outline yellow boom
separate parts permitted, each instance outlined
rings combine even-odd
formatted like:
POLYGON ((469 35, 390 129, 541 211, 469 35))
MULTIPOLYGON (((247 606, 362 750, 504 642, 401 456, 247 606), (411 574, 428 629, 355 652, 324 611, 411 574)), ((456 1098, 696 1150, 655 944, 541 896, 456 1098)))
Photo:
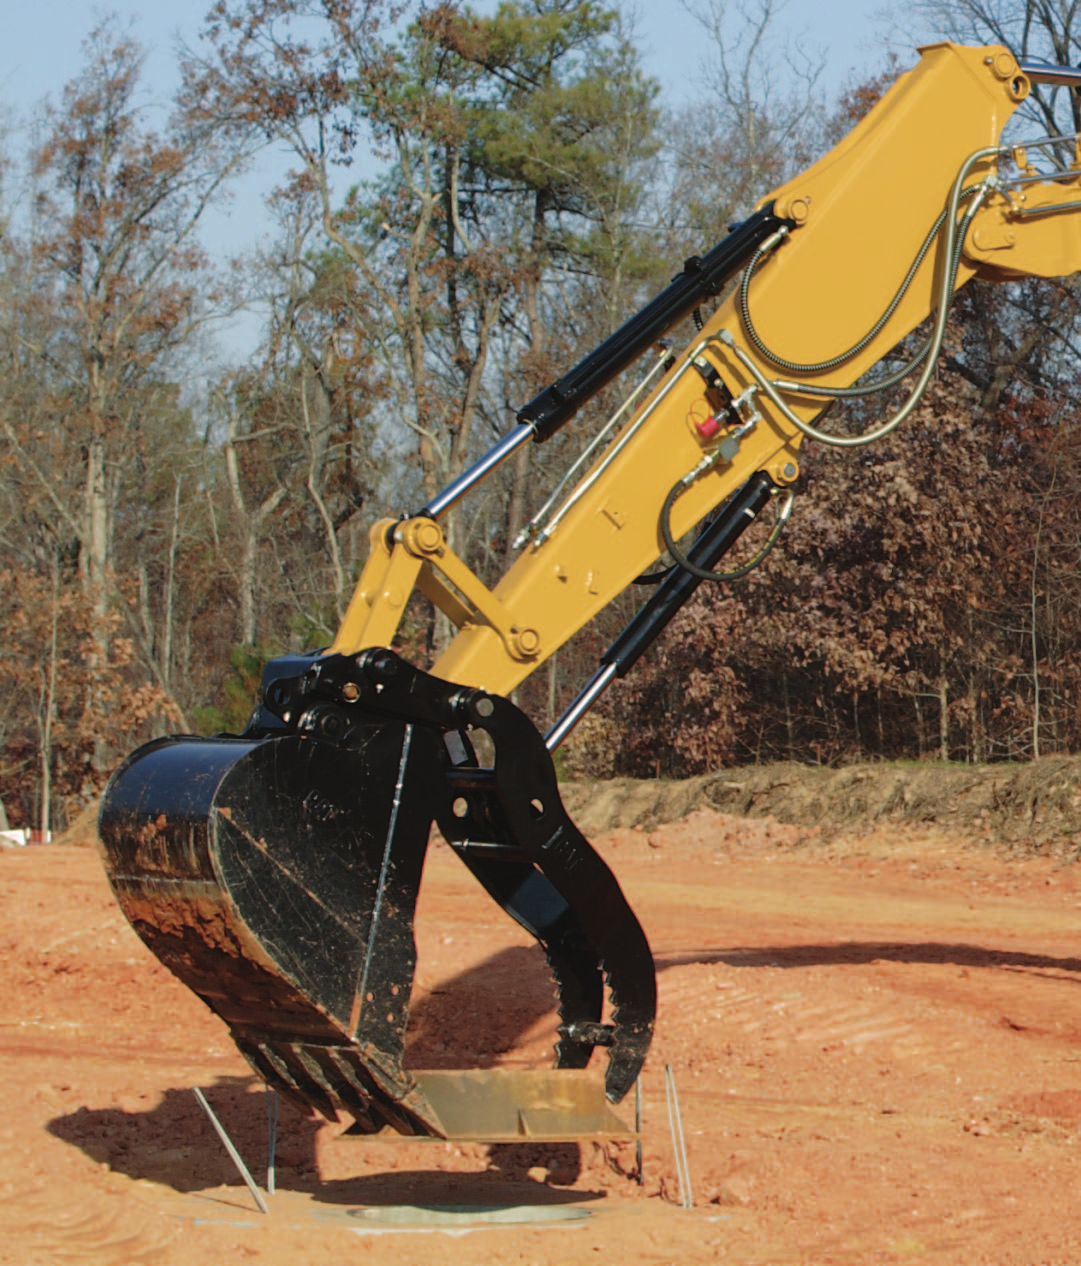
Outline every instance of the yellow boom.
MULTIPOLYGON (((371 555, 331 651, 346 654, 391 643, 413 587, 427 594, 460 630, 431 672, 447 680, 506 694, 660 557, 665 547, 658 527, 665 494, 739 429, 738 452, 730 461, 718 456, 673 506, 672 529, 678 539, 757 471, 765 471, 780 489, 796 480, 803 431, 829 400, 828 388, 848 388, 939 306, 945 252, 932 244, 887 319, 851 357, 815 372, 779 372, 749 336, 737 291, 728 297, 582 481, 554 528, 531 541, 494 590, 488 590, 449 548, 436 519, 384 520, 373 528, 371 555), (715 432, 706 421, 717 414, 717 398, 701 373, 703 359, 714 367, 729 397, 744 402, 715 432), (810 384, 827 395, 803 395, 798 387, 810 384)), ((957 221, 976 210, 962 246, 954 287, 971 279, 1066 275, 1081 265, 1081 215, 1081 176, 1075 164, 1058 177, 1007 186, 999 181, 1001 130, 1030 91, 1030 78, 1004 48, 966 48, 944 43, 924 48, 916 68, 903 75, 851 133, 812 167, 765 197, 759 205, 787 223, 756 267, 748 296, 754 327, 764 345, 789 362, 817 366, 859 343, 886 311, 958 182, 957 221)), ((1025 170, 1028 156, 1010 153, 1025 170)))

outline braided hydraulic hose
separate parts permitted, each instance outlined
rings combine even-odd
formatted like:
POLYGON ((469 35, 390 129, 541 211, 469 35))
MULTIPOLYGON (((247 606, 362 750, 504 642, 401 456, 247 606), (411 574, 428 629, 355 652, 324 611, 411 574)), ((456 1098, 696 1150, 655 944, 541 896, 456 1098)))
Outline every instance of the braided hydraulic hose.
POLYGON ((790 516, 794 500, 794 493, 790 490, 784 504, 778 513, 775 524, 762 548, 746 563, 728 572, 717 572, 697 566, 679 549, 672 532, 670 520, 672 506, 687 486, 686 481, 680 481, 669 491, 662 508, 660 519, 661 532, 667 549, 675 565, 699 579, 717 582, 730 582, 742 578, 762 562, 777 543, 790 516))
MULTIPOLYGON (((782 379, 774 379, 774 385, 783 391, 815 397, 827 397, 832 400, 858 398, 873 395, 896 386, 915 371, 931 352, 935 339, 933 332, 915 353, 909 361, 887 375, 861 386, 841 387, 823 387, 782 379)), ((966 214, 960 225, 952 265, 951 294, 968 230, 987 192, 987 186, 975 185, 962 190, 962 199, 978 192, 977 200, 966 214)))
POLYGON ((974 151, 962 165, 952 187, 945 215, 943 259, 946 265, 943 269, 934 325, 926 354, 920 357, 925 363, 919 379, 901 408, 878 428, 859 436, 840 436, 823 432, 797 415, 780 395, 781 390, 809 395, 830 397, 843 394, 841 389, 812 387, 808 385, 768 379, 757 364, 736 342, 730 332, 722 330, 718 336, 787 420, 798 430, 809 438, 835 447, 857 447, 877 441, 890 433, 913 412, 922 397, 938 359, 945 333, 946 320, 960 262, 965 234, 986 195, 995 187, 994 181, 984 181, 974 186, 975 200, 962 222, 958 222, 957 211, 965 191, 964 182, 974 166, 987 157, 1001 157, 1005 152, 999 146, 974 151))
MULTIPOLYGON (((885 311, 872 328, 856 343, 847 350, 824 361, 806 364, 790 361, 774 353, 765 343, 754 326, 749 307, 750 283, 759 264, 772 247, 770 243, 758 248, 741 275, 739 298, 740 313, 747 336, 758 351, 767 359, 789 373, 822 373, 838 367, 865 349, 877 336, 885 326, 911 286, 913 280, 940 231, 947 215, 945 208, 931 227, 900 286, 885 311)), ((974 184, 961 192, 962 200, 972 196, 980 186, 974 184)), ((783 228, 780 233, 787 236, 789 230, 783 228)))
MULTIPOLYGON (((816 387, 782 380, 770 381, 735 341, 730 332, 722 330, 719 336, 789 421, 806 436, 836 447, 857 447, 885 437, 910 415, 923 395, 939 355, 967 231, 993 183, 986 180, 964 188, 964 180, 979 160, 1003 154, 999 146, 974 152, 962 166, 952 186, 947 206, 935 221, 893 299, 872 329, 844 353, 816 364, 799 364, 772 354, 754 328, 748 305, 749 285, 761 258, 787 237, 788 230, 783 228, 757 250, 742 274, 740 293, 741 316, 750 341, 764 357, 790 372, 817 373, 838 367, 866 348, 883 329, 910 286, 933 243, 945 227, 943 258, 945 262, 934 325, 930 337, 907 365, 868 387, 853 389, 816 387), (873 431, 854 437, 831 435, 800 419, 780 396, 778 389, 808 395, 831 397, 868 394, 896 384, 923 362, 927 362, 908 399, 892 418, 873 431), (957 216, 961 202, 970 198, 975 199, 960 223, 957 216)), ((694 479, 694 473, 673 485, 666 498, 659 518, 662 536, 675 565, 703 580, 726 582, 738 579, 760 564, 777 542, 792 510, 793 495, 791 491, 764 546, 749 562, 727 573, 718 573, 697 567, 679 548, 671 531, 670 517, 673 504, 694 479)), ((663 571, 639 578, 639 583, 656 583, 668 573, 663 571)))

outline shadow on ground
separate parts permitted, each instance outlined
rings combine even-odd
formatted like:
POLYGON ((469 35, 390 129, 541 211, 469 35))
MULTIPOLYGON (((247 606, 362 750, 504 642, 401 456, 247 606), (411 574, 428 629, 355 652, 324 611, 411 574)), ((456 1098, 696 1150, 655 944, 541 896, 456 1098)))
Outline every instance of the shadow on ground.
MULTIPOLYGON (((76 1112, 50 1120, 47 1127, 52 1135, 79 1148, 94 1161, 135 1179, 150 1179, 186 1193, 242 1180, 190 1088, 164 1090, 159 1103, 153 1109, 128 1111, 121 1107, 97 1109, 79 1108, 76 1112)), ((262 1185, 265 1176, 268 1130, 265 1092, 256 1078, 221 1077, 203 1091, 257 1181, 262 1185)), ((284 1100, 280 1105, 278 1164, 284 1169, 314 1170, 317 1120, 306 1118, 284 1100)))
MULTIPOLYGON (((276 1156, 277 1184, 281 1189, 308 1193, 330 1203, 401 1203, 404 1191, 412 1199, 438 1202, 465 1195, 499 1202, 512 1187, 518 1200, 551 1204, 565 1197, 546 1183, 567 1186, 581 1176, 581 1156, 578 1144, 503 1144, 474 1148, 475 1156, 447 1164, 439 1142, 380 1141, 360 1139, 339 1146, 358 1149, 358 1159, 369 1158, 376 1147, 386 1159, 387 1173, 327 1181, 319 1176, 316 1140, 322 1121, 306 1117, 282 1099, 276 1156), (417 1149, 432 1149, 432 1167, 416 1166, 417 1149), (543 1169, 547 1181, 541 1181, 536 1170, 543 1169)), ((186 1194, 217 1187, 242 1185, 242 1179, 190 1088, 169 1088, 154 1109, 128 1111, 121 1107, 81 1109, 48 1122, 49 1132, 115 1172, 160 1183, 186 1194)), ((203 1091, 260 1187, 266 1186, 268 1132, 265 1092, 255 1079, 223 1078, 203 1091)), ((565 1198, 581 1199, 604 1193, 578 1192, 565 1198)))
MULTIPOLYGON (((412 1067, 441 1068, 491 1067, 546 1015, 556 1024, 552 979, 539 949, 507 948, 417 1000, 414 1010, 408 1061, 412 1067)), ((479 1197, 509 1184, 531 1193, 530 1199, 552 1199, 551 1188, 529 1176, 540 1167, 557 1186, 573 1184, 582 1174, 578 1144, 499 1144, 479 1150, 471 1172, 462 1173, 463 1163, 414 1167, 416 1150, 390 1173, 323 1183, 317 1170, 316 1137, 321 1125, 282 1099, 277 1162, 280 1186, 318 1194, 324 1200, 369 1203, 402 1199, 403 1183, 428 1198, 466 1188, 479 1197)), ((190 1088, 169 1088, 153 1109, 129 1111, 122 1107, 80 1110, 50 1121, 50 1132, 116 1172, 165 1184, 183 1193, 242 1181, 190 1088)), ((961 943, 904 943, 872 941, 821 945, 704 948, 658 957, 658 973, 696 963, 724 963, 737 968, 767 965, 786 969, 879 962, 928 964, 1056 975, 1062 981, 1081 985, 1081 958, 1049 956, 961 943)), ((203 1090, 260 1185, 264 1182, 267 1151, 266 1097, 256 1078, 225 1077, 203 1090)), ((345 1145, 361 1148, 440 1147, 430 1143, 389 1143, 363 1140, 345 1145)))
POLYGON ((792 945, 781 947, 741 947, 707 948, 657 956, 657 972, 697 963, 723 963, 735 967, 763 967, 800 968, 814 966, 858 965, 881 961, 927 965, 946 964, 969 968, 997 968, 1045 973, 1051 971, 1068 973, 1061 978, 1081 984, 1081 958, 1059 957, 960 943, 916 942, 842 942, 828 945, 792 945))

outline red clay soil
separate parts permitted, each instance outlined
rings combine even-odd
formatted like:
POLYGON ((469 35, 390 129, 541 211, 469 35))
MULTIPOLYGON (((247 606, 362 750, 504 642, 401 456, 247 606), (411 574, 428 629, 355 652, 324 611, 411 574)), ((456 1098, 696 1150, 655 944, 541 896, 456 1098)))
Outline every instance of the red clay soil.
MULTIPOLYGON (((1044 857, 1014 857, 898 826, 824 840, 767 820, 743 821, 709 810, 650 833, 619 829, 595 840, 638 910, 657 954, 661 1000, 657 1038, 644 1075, 645 1184, 636 1186, 632 1145, 493 1146, 340 1141, 341 1130, 282 1110, 277 1193, 259 1215, 190 1092, 201 1085, 260 1178, 266 1139, 264 1095, 214 1016, 161 969, 122 920, 92 849, 45 847, 0 852, 0 1263, 155 1263, 196 1266, 257 1260, 276 1266, 331 1262, 562 1263, 613 1261, 661 1263, 934 1263, 1078 1266, 1081 1251, 1081 869, 1044 857), (405 1230, 377 1219, 400 1205, 526 1208, 539 1218, 574 1212, 574 1220, 405 1230), (674 1068, 682 1105, 696 1208, 681 1209, 664 1108, 663 1066, 674 1068)), ((553 1036, 551 989, 539 952, 486 898, 443 845, 430 855, 418 918, 419 960, 411 1059, 416 1067, 544 1064, 553 1036)))

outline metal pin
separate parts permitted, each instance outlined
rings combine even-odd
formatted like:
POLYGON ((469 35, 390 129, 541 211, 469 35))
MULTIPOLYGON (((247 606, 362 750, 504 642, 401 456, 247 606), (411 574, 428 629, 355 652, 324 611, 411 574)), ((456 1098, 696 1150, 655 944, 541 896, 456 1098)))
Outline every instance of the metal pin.
POLYGON ((681 1197, 681 1206, 687 1210, 695 1207, 691 1184, 689 1166, 674 1074, 670 1064, 665 1064, 666 1096, 669 1120, 681 1197))
POLYGON ((207 1101, 200 1088, 194 1087, 193 1092, 200 1105, 204 1110, 245 1182, 260 1212, 267 1215, 269 1210, 258 1188, 231 1139, 207 1101))

